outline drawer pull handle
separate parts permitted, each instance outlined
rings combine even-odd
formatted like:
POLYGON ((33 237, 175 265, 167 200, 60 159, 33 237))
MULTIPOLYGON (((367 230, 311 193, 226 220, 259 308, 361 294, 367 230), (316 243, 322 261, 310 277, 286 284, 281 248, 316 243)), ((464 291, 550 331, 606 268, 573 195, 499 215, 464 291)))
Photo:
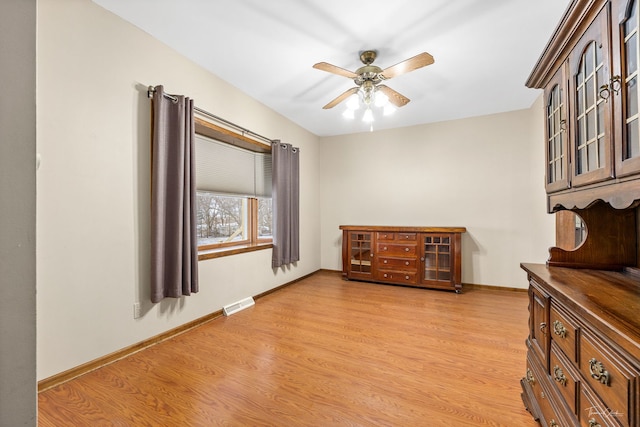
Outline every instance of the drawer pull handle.
POLYGON ((589 423, 589 427, 601 427, 601 423, 600 425, 595 419, 591 419, 587 422, 589 423))
POLYGON ((386 264, 389 262, 386 260, 384 260, 383 263, 386 264))
POLYGON ((603 364, 594 358, 589 360, 589 370, 592 378, 597 380, 601 383, 605 385, 609 385, 610 379, 608 371, 605 369, 603 364))
POLYGON ((562 338, 566 338, 567 330, 561 322, 557 320, 553 321, 554 334, 559 336, 562 338))
POLYGON ((552 427, 557 427, 558 425, 556 421, 552 419, 550 422, 549 426, 552 427))
POLYGON ((409 280, 410 277, 407 275, 405 276, 405 280, 409 280))
POLYGON ((567 379, 563 372, 563 371, 560 367, 556 365, 554 368, 554 377, 555 381, 565 386, 567 385, 567 379))
POLYGON ((409 252, 411 250, 409 248, 405 248, 405 252, 409 252))
POLYGON ((546 335, 546 329, 547 325, 546 322, 541 322, 539 328, 542 333, 546 335))
POLYGON ((408 266, 410 264, 409 261, 406 261, 405 264, 406 265, 408 266))
POLYGON ((532 372, 528 367, 527 370, 525 380, 531 385, 535 384, 535 379, 532 372))

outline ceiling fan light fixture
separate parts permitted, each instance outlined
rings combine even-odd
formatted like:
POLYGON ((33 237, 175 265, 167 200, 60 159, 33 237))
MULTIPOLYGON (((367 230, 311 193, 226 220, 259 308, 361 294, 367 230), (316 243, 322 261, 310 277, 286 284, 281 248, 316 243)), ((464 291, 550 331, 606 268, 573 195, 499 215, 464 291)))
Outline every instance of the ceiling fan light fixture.
POLYGON ((362 120, 363 122, 368 123, 372 123, 374 120, 374 118, 372 110, 369 108, 367 108, 364 113, 362 120))
POLYGON ((389 105, 389 99, 386 94, 383 93, 379 91, 376 91, 375 96, 375 106, 377 107, 381 107, 383 108, 389 105))
POLYGON ((391 104, 392 103, 387 103, 383 108, 383 115, 385 116, 389 116, 393 114, 393 113, 398 109, 391 104))
POLYGON ((342 114, 342 116, 346 119, 350 120, 354 119, 355 115, 354 112, 355 110, 347 108, 342 114))
POLYGON ((360 105, 360 101, 358 95, 359 94, 354 94, 349 97, 347 101, 346 106, 348 110, 354 111, 358 109, 360 105))

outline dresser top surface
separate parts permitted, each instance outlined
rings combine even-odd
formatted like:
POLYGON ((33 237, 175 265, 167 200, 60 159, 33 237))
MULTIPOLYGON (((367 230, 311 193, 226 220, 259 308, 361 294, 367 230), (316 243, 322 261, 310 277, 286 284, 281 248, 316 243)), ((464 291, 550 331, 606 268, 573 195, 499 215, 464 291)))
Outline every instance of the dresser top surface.
POLYGON ((342 230, 351 231, 373 231, 402 232, 415 232, 438 233, 462 233, 466 232, 466 227, 447 227, 425 226, 377 226, 355 225, 341 225, 338 227, 342 230))
POLYGON ((610 332, 625 338, 624 342, 617 343, 636 356, 640 356, 640 279, 629 274, 611 271, 549 267, 543 264, 521 264, 522 268, 554 299, 588 319, 592 324, 603 332, 610 332))

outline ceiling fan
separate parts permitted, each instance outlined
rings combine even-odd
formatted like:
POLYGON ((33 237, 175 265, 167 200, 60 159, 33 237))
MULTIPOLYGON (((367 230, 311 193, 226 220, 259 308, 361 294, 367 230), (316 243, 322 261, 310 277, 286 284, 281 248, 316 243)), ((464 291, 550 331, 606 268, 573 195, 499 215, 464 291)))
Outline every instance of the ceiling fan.
POLYGON ((420 68, 433 64, 434 60, 433 56, 426 52, 421 53, 415 56, 387 68, 383 69, 373 64, 377 56, 377 51, 373 50, 367 50, 360 53, 360 59, 364 65, 353 72, 337 66, 324 62, 320 62, 314 65, 313 68, 353 79, 357 86, 347 90, 324 106, 323 109, 330 109, 337 105, 359 91, 362 91, 362 100, 367 106, 373 101, 376 91, 380 91, 386 95, 391 103, 397 107, 401 107, 407 104, 411 100, 394 90, 383 84, 379 84, 384 80, 387 80, 420 68))

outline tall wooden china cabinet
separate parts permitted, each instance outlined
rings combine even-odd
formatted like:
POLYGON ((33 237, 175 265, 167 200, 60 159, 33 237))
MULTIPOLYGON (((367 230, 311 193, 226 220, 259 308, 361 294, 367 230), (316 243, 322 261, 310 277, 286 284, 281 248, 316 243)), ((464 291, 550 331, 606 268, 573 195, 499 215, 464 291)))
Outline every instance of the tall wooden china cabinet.
POLYGON ((526 368, 521 382, 524 405, 542 426, 640 426, 640 275, 638 255, 638 206, 640 202, 640 135, 638 74, 639 46, 638 0, 574 0, 570 4, 526 83, 528 87, 544 89, 546 172, 546 187, 549 214, 565 210, 580 216, 583 240, 573 249, 550 248, 547 265, 521 264, 528 276, 530 297, 526 368))

